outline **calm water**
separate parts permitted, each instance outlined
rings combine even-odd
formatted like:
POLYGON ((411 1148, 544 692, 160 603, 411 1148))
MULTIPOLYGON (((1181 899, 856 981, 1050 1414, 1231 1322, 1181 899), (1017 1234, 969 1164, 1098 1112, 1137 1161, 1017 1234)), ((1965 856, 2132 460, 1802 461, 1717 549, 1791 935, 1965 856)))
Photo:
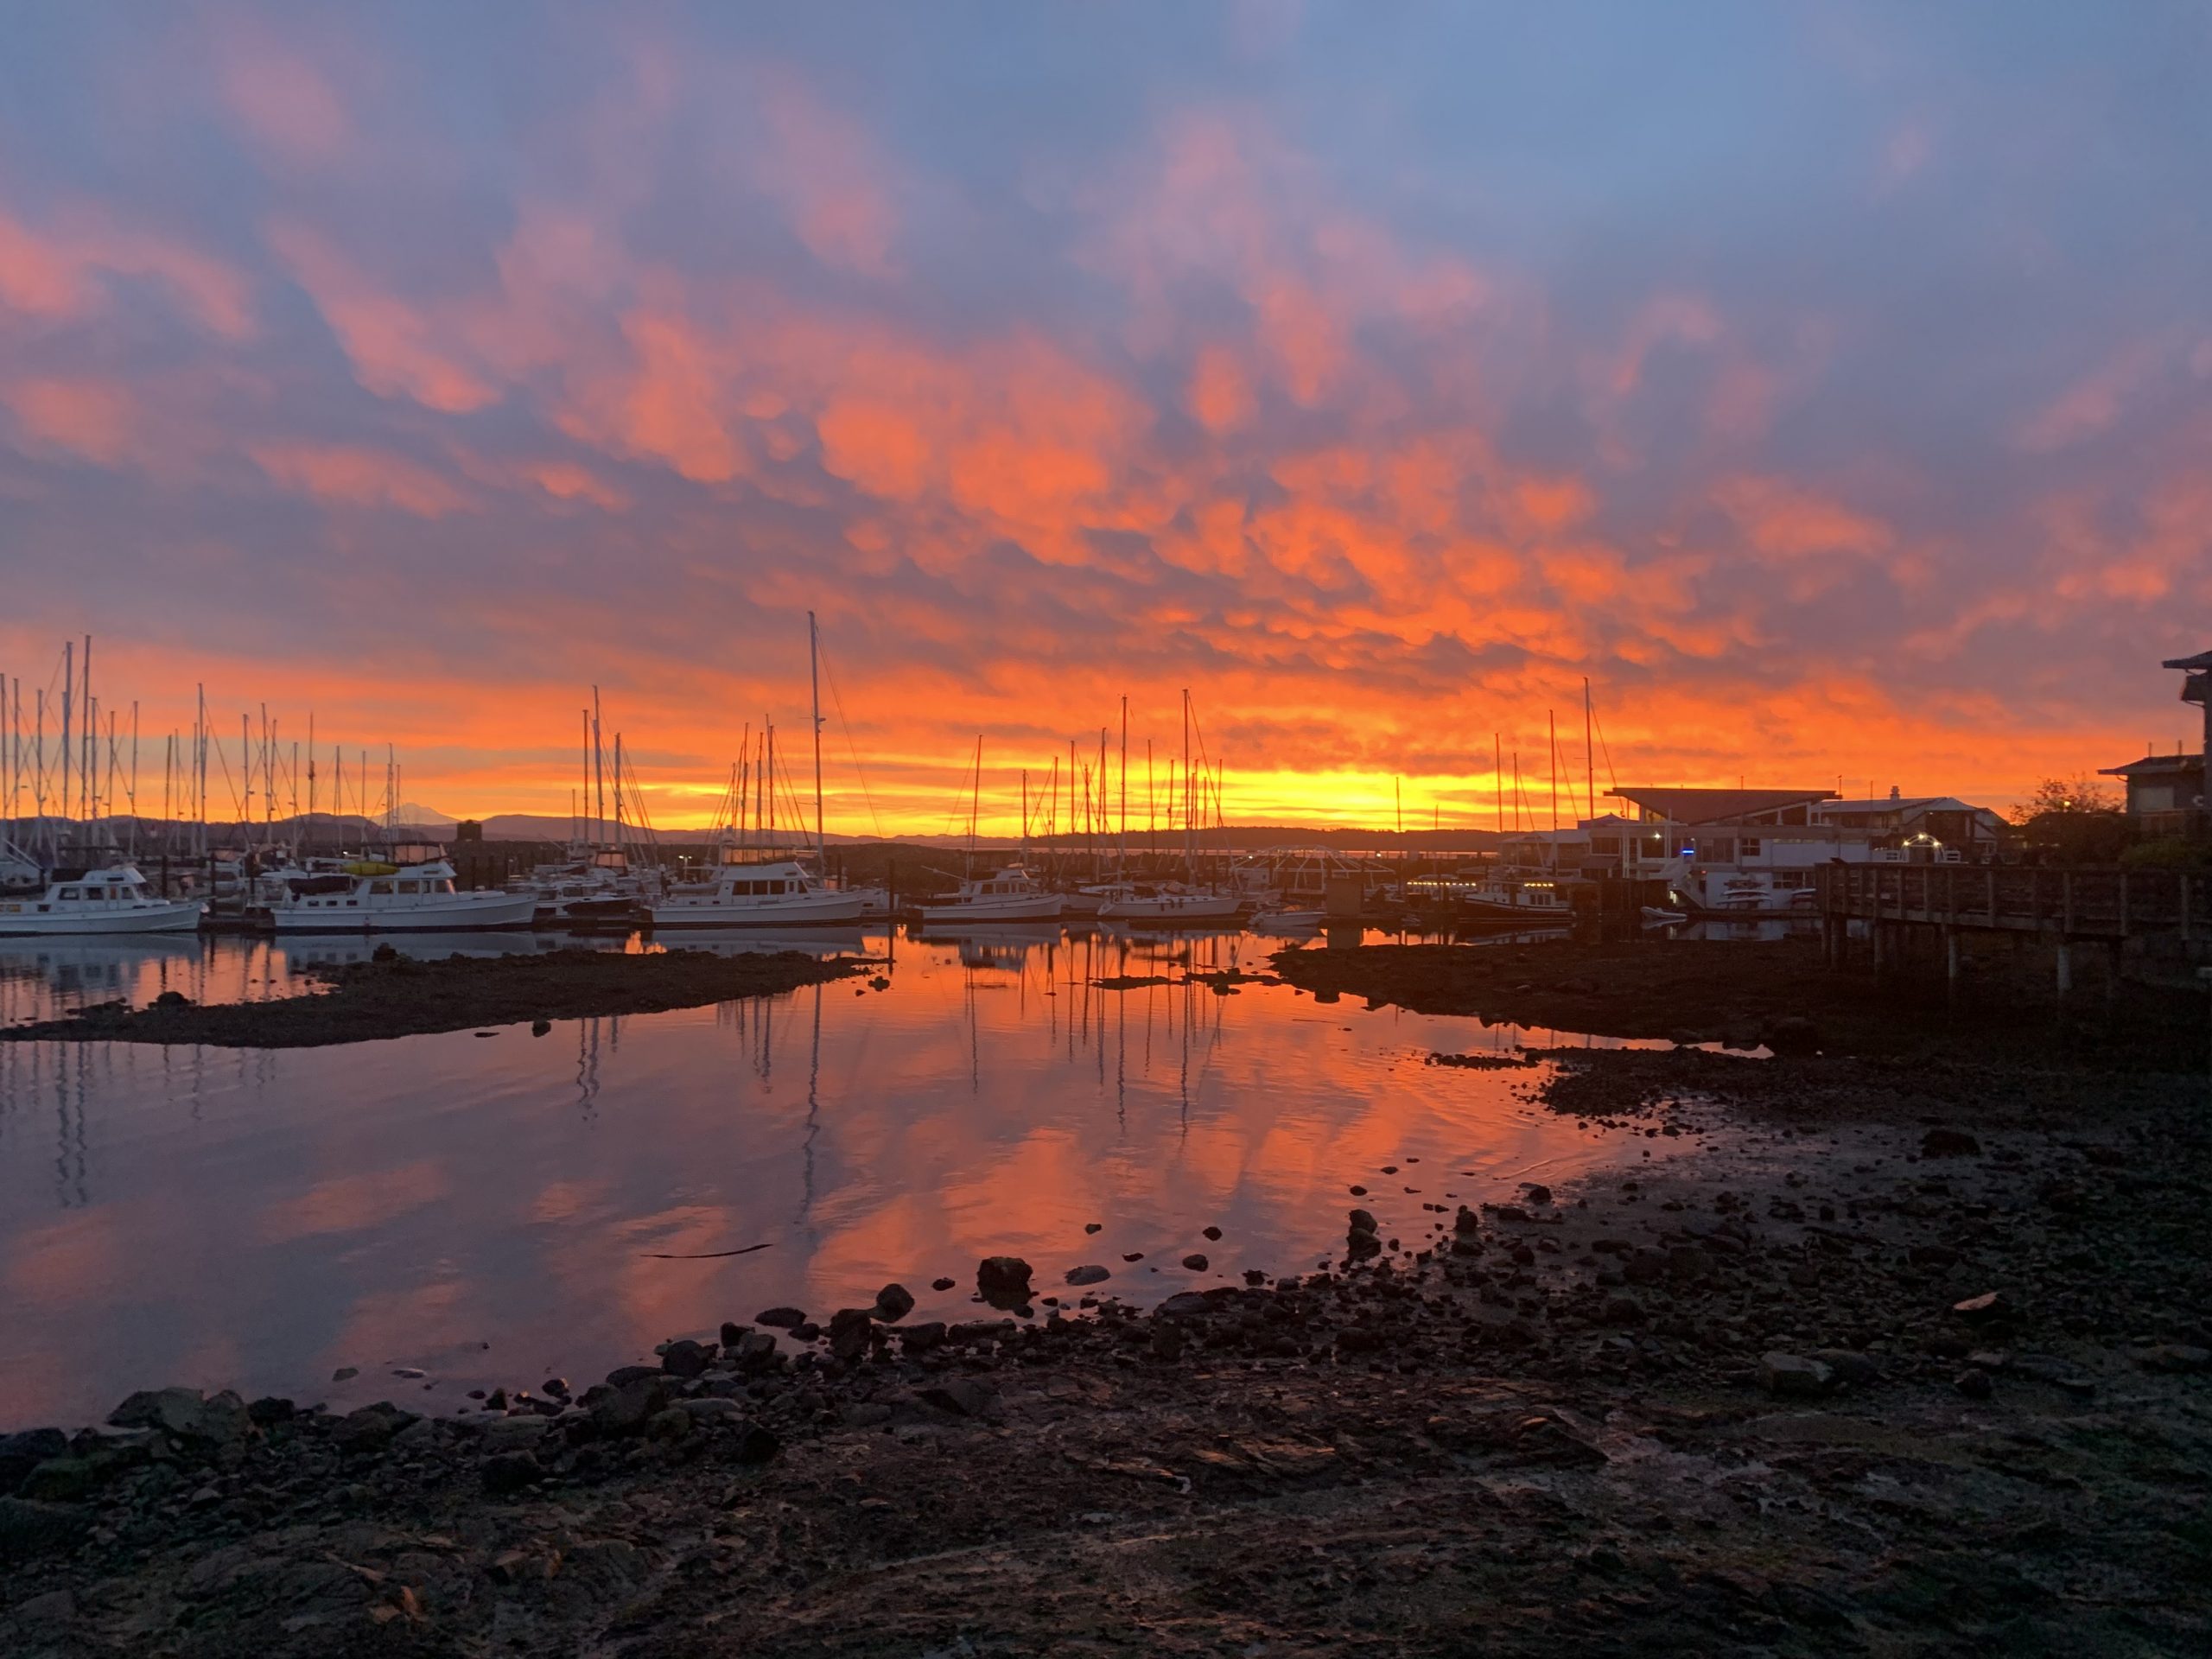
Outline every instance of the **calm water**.
MULTIPOLYGON (((1064 935, 1057 927, 963 941, 892 938, 880 928, 832 943, 885 958, 888 990, 838 982, 773 999, 649 1016, 565 1021, 538 1039, 519 1027, 322 1049, 264 1052, 122 1046, 0 1045, 0 1427, 97 1417, 133 1387, 176 1382, 345 1402, 423 1389, 391 1370, 423 1367, 430 1405, 457 1405, 468 1387, 594 1378, 663 1340, 791 1301, 823 1316, 897 1279, 921 1300, 916 1318, 968 1316, 975 1261, 1001 1250, 1028 1257, 1046 1294, 1071 1266, 1099 1262, 1115 1271, 1105 1289, 1142 1300, 1240 1275, 1309 1268, 1340 1243, 1348 1183, 1363 1182, 1387 1230, 1421 1231, 1422 1201, 1478 1200, 1638 1152, 1527 1103, 1533 1072, 1430 1066, 1429 1052, 1514 1049, 1520 1030, 1315 1001, 1284 988, 1154 985, 1109 992, 1095 979, 1262 965, 1280 939, 1064 935), (1177 1265, 1193 1249, 1212 1258, 1203 1275, 1177 1265), (665 1258, 767 1246, 721 1260, 665 1258)), ((173 988, 201 1001, 290 993, 306 957, 367 947, 191 941, 0 946, 0 1020, 173 988)), ((542 949, 528 938, 461 949, 542 949)))

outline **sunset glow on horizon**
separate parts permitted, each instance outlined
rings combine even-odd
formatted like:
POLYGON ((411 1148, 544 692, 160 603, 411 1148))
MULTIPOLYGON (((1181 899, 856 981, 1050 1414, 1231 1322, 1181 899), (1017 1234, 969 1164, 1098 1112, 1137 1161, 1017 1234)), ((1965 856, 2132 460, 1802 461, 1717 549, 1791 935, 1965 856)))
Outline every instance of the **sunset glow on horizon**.
POLYGON ((0 88, 0 673, 55 700, 62 642, 92 635, 103 711, 140 715, 139 810, 157 811, 164 743, 206 696, 233 771, 242 713, 352 766, 397 750, 405 798, 460 817, 569 813, 593 687, 661 828, 704 825, 765 717, 811 815, 807 612, 821 623, 826 822, 836 834, 960 831, 980 733, 984 833, 1014 833, 1023 774, 1068 828, 1068 768, 1105 763, 1116 825, 1127 696, 1131 831, 1145 823, 1144 744, 1163 826, 1190 693, 1227 821, 1491 828, 1498 753, 1518 759, 1528 810, 1548 816, 1555 714, 1563 817, 1614 782, 1945 793, 1996 806, 2194 733, 2158 662, 2212 644, 2212 226, 2202 214, 2212 15, 2197 7, 1572 6, 1535 12, 1312 3, 1202 7, 473 8, 399 4, 18 9, 0 88), (1585 753, 1585 680, 1604 741, 1585 753))

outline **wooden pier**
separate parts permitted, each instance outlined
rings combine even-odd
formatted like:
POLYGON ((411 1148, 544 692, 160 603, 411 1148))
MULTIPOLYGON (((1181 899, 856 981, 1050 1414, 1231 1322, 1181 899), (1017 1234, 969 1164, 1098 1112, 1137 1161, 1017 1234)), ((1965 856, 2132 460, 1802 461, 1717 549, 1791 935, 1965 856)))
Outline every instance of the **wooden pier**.
POLYGON ((2177 965, 2204 958, 2212 950, 2212 878, 2204 872, 2094 867, 2019 868, 1960 865, 1835 864, 1817 870, 1818 906, 1825 951, 1833 964, 1843 961, 1854 924, 1862 924, 1878 969, 1900 952, 1908 934, 1931 931, 1942 940, 1948 978, 1959 977, 1961 934, 1987 932, 2032 937, 2054 946, 2059 989, 2071 989, 2075 946, 2101 944, 2110 951, 2116 969, 2124 952, 2166 958, 2177 965))

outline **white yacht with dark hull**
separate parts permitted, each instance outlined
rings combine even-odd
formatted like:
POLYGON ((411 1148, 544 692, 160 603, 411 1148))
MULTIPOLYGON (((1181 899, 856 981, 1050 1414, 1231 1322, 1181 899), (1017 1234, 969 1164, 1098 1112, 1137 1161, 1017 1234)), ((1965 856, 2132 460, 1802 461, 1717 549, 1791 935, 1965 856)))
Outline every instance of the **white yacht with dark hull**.
POLYGON ((96 869, 54 872, 42 893, 0 898, 0 937, 163 933, 194 931, 199 926, 206 905, 202 899, 167 899, 149 888, 135 866, 123 861, 96 869))
POLYGON ((289 875, 283 896, 265 908, 269 925, 280 933, 426 932, 529 927, 537 905, 534 894, 498 891, 457 891, 454 866, 441 859, 403 867, 363 861, 334 874, 289 875))

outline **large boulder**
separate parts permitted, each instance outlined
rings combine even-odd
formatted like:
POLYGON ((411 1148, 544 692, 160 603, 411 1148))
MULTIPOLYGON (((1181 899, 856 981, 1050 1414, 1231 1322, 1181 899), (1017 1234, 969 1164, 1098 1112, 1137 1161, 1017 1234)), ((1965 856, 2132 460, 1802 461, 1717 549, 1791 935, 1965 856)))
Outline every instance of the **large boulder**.
POLYGON ((1026 1301, 1031 1294, 1032 1266, 1020 1257, 1001 1255, 986 1258, 980 1261, 977 1271, 977 1287, 987 1301, 1026 1301))
POLYGON ((159 1429, 181 1440, 204 1446, 220 1446, 249 1439, 256 1431, 245 1402, 236 1393, 225 1389, 210 1397, 194 1389, 173 1387, 133 1393, 110 1414, 109 1423, 117 1427, 159 1429))

